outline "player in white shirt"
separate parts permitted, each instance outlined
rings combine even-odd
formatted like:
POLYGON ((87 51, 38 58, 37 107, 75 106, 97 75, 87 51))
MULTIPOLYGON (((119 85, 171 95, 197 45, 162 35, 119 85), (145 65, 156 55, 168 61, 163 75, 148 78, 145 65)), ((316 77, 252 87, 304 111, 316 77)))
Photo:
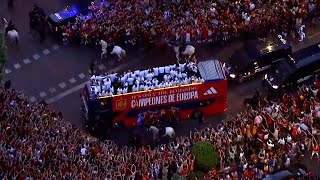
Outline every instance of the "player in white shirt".
POLYGON ((140 74, 139 75, 140 77, 144 77, 145 75, 145 71, 144 70, 140 70, 140 74))
POLYGON ((173 79, 177 74, 177 71, 172 69, 171 68, 170 75, 173 79))
POLYGON ((163 77, 163 81, 166 82, 168 82, 170 78, 168 74, 165 74, 163 77))
POLYGON ((157 67, 153 68, 153 70, 154 76, 158 76, 159 74, 159 69, 160 68, 157 67))
POLYGON ((157 83, 157 85, 159 81, 157 80, 159 79, 154 78, 152 81, 153 84, 157 83))
POLYGON ((147 85, 145 85, 143 90, 147 91, 148 89, 149 91, 149 86, 147 85))
POLYGON ((127 80, 128 85, 131 86, 134 84, 134 78, 133 77, 129 77, 127 80))
POLYGON ((132 91, 135 92, 139 91, 139 86, 135 84, 134 86, 133 84, 132 91))
POLYGON ((139 91, 145 90, 144 89, 145 87, 144 86, 146 85, 142 84, 139 86, 139 91))
POLYGON ((177 74, 177 77, 180 79, 182 79, 182 74, 180 70, 177 74))
POLYGON ((184 73, 181 73, 183 79, 189 76, 187 74, 186 72, 182 72, 184 73))
POLYGON ((111 80, 111 82, 114 82, 115 78, 116 80, 117 74, 117 73, 112 72, 109 76, 111 80))
POLYGON ((106 89, 109 89, 111 87, 111 83, 112 83, 110 78, 108 78, 105 83, 106 89))
POLYGON ((146 80, 149 81, 151 81, 154 76, 152 72, 149 72, 146 76, 146 80))
POLYGON ((189 84, 190 81, 188 77, 187 77, 183 79, 183 83, 184 85, 189 84))
POLYGON ((164 69, 166 74, 170 73, 170 68, 171 70, 170 66, 165 66, 164 69))
POLYGON ((109 89, 112 94, 114 94, 114 87, 112 86, 111 85, 110 89, 109 89))
POLYGON ((122 94, 122 88, 118 87, 117 89, 117 93, 118 95, 122 94))
POLYGON ((123 85, 126 81, 126 80, 125 76, 122 76, 120 79, 120 81, 123 85))
POLYGON ((155 88, 153 89, 158 89, 159 87, 158 83, 154 83, 153 87, 155 88))
POLYGON ((171 66, 170 64, 170 69, 172 70, 176 70, 177 66, 176 64, 172 64, 171 66))
POLYGON ((182 72, 186 71, 185 70, 186 63, 179 63, 179 70, 182 72))
POLYGON ((162 76, 163 76, 164 72, 165 72, 164 67, 159 67, 159 75, 162 76))
POLYGON ((134 73, 135 78, 136 76, 140 75, 140 70, 135 70, 134 73))
POLYGON ((128 92, 128 88, 129 87, 125 86, 122 91, 123 94, 126 94, 128 92))

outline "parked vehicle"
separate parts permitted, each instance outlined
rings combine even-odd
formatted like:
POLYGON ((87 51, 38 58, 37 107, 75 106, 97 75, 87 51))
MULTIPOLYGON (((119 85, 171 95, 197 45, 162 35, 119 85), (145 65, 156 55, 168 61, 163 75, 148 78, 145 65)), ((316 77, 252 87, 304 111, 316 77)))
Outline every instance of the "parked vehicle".
POLYGON ((278 35, 277 37, 273 37, 254 40, 247 41, 242 49, 237 50, 231 57, 224 65, 226 71, 231 79, 240 83, 244 81, 247 78, 257 73, 264 71, 268 69, 272 66, 278 63, 281 59, 286 57, 292 54, 292 48, 282 36, 278 35))

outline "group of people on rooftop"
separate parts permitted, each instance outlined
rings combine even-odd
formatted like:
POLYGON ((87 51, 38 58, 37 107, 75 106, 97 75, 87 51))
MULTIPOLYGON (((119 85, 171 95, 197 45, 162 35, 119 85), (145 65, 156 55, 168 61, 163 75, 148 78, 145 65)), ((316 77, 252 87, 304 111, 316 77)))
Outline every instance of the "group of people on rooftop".
POLYGON ((191 61, 183 62, 177 64, 173 64, 165 66, 156 67, 145 70, 138 70, 125 72, 121 74, 114 73, 102 75, 91 75, 90 82, 91 92, 99 96, 105 96, 125 94, 131 92, 145 91, 150 90, 168 87, 175 86, 190 84, 191 83, 204 82, 204 79, 199 75, 197 64, 191 61))
POLYGON ((300 33, 301 27, 305 27, 306 23, 315 24, 318 15, 320 11, 319 0, 309 0, 305 1, 297 0, 287 0, 283 1, 275 0, 259 0, 209 1, 205 0, 201 1, 151 0, 125 0, 119 1, 113 0, 109 1, 103 1, 102 5, 93 4, 89 7, 90 11, 89 16, 79 15, 75 22, 62 27, 66 40, 80 39, 84 45, 90 42, 95 42, 100 39, 104 39, 108 43, 129 43, 134 44, 141 38, 143 42, 150 41, 160 42, 159 39, 176 42, 187 42, 209 41, 221 43, 238 37, 249 32, 257 34, 267 34, 271 32, 277 32, 286 35, 294 34, 294 37, 298 37, 300 33))

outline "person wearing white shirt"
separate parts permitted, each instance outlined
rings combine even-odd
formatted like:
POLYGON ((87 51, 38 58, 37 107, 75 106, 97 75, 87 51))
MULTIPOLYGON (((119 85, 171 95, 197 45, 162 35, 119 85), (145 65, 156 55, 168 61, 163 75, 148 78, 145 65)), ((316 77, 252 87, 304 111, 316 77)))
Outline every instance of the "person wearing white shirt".
POLYGON ((164 69, 165 73, 168 74, 170 73, 170 66, 165 66, 164 69))
POLYGON ((153 70, 154 76, 158 76, 159 74, 159 68, 158 67, 154 67, 153 70))
POLYGON ((126 79, 127 78, 134 76, 133 75, 133 74, 130 70, 126 73, 127 75, 126 79))
POLYGON ((134 73, 135 78, 136 76, 140 75, 140 70, 135 70, 134 73))
POLYGON ((179 63, 179 70, 182 72, 186 71, 185 70, 186 63, 179 63))
POLYGON ((123 85, 126 81, 125 75, 124 77, 123 75, 120 79, 120 80, 123 85))
POLYGON ((134 86, 133 84, 132 91, 135 92, 139 91, 139 86, 135 84, 134 86))
POLYGON ((163 77, 163 81, 166 82, 168 82, 170 78, 169 75, 165 74, 163 77))
POLYGON ((182 79, 182 73, 180 71, 177 73, 177 77, 180 79, 182 79))
POLYGON ((187 77, 183 79, 182 83, 185 85, 189 83, 189 79, 187 77))
POLYGON ((154 78, 152 81, 153 85, 154 84, 159 82, 158 79, 154 78))
POLYGON ((149 72, 146 76, 146 80, 149 81, 151 81, 153 77, 153 73, 149 72))
POLYGON ((136 79, 134 84, 138 86, 140 85, 140 81, 137 79, 136 79))
POLYGON ((141 70, 139 75, 140 77, 144 77, 145 75, 145 71, 143 70, 141 70))
POLYGON ((159 75, 162 76, 163 76, 163 75, 165 71, 164 67, 159 67, 159 75))
POLYGON ((170 75, 173 79, 177 74, 177 71, 173 70, 170 71, 170 75))
POLYGON ((111 85, 110 89, 109 89, 112 94, 114 94, 114 87, 112 86, 111 85))
POLYGON ((158 83, 156 83, 153 85, 154 89, 158 89, 159 87, 158 83))
POLYGON ((128 92, 128 88, 129 87, 125 86, 122 91, 123 94, 126 94, 128 92))
POLYGON ((172 64, 171 66, 170 64, 170 69, 173 70, 175 70, 177 66, 176 64, 172 64))
POLYGON ((118 95, 122 94, 122 88, 118 87, 117 89, 117 93, 118 95))
POLYGON ((114 83, 115 78, 116 80, 117 74, 117 73, 112 72, 109 76, 109 77, 112 83, 113 81, 114 83))
POLYGON ((139 86, 139 91, 143 91, 145 87, 144 86, 146 85, 142 84, 139 86))
POLYGON ((145 91, 149 90, 149 86, 147 85, 145 85, 143 90, 145 91))
POLYGON ((109 90, 106 92, 106 95, 111 96, 114 94, 109 90))
POLYGON ((105 83, 106 89, 109 89, 111 87, 111 83, 112 83, 110 78, 108 78, 105 83))
POLYGON ((153 83, 151 81, 147 81, 146 84, 147 85, 151 85, 153 83))
POLYGON ((182 78, 183 78, 187 77, 187 73, 183 72, 182 74, 181 72, 182 78))
POLYGON ((81 155, 84 156, 86 155, 87 149, 84 147, 82 147, 80 151, 81 155))
POLYGON ((129 77, 127 80, 128 85, 131 86, 134 84, 134 78, 133 77, 129 77))

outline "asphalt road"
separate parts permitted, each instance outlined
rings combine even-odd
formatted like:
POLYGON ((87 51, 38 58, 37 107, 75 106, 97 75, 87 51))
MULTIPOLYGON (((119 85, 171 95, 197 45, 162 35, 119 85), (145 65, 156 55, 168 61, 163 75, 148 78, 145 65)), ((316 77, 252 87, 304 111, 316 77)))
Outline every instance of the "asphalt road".
MULTIPOLYGON (((111 71, 122 71, 128 69, 136 69, 168 64, 175 61, 174 53, 172 48, 163 51, 161 50, 144 51, 138 48, 126 48, 128 56, 123 62, 119 63, 115 61, 115 57, 110 57, 106 60, 101 61, 99 48, 91 48, 78 45, 71 45, 63 46, 54 39, 49 37, 42 43, 40 43, 37 34, 28 32, 28 11, 31 9, 34 2, 44 9, 47 14, 61 10, 65 5, 66 2, 61 0, 49 1, 42 1, 28 0, 28 2, 20 0, 15 0, 15 7, 11 10, 7 9, 6 0, 0 1, 0 17, 5 17, 12 20, 18 29, 21 40, 19 46, 15 47, 8 46, 8 62, 6 66, 6 79, 12 80, 15 89, 23 92, 30 97, 30 101, 35 103, 45 99, 53 109, 63 112, 65 119, 80 128, 83 128, 82 116, 80 112, 80 96, 83 84, 87 80, 89 65, 94 59, 97 63, 97 70, 102 72, 111 71)), ((242 109, 243 99, 249 96, 256 91, 264 90, 261 84, 261 76, 257 78, 247 81, 241 85, 230 85, 228 93, 228 111, 222 115, 218 115, 208 118, 205 125, 201 127, 196 122, 188 121, 181 123, 177 129, 177 135, 184 135, 194 128, 200 129, 209 124, 213 125, 219 122, 227 116, 236 113, 242 109)), ((241 42, 235 42, 226 45, 222 48, 197 45, 197 56, 198 60, 217 59, 223 62, 230 57, 234 50, 240 48, 242 44, 241 42)), ((290 41, 293 46, 294 51, 315 43, 320 42, 320 28, 307 28, 307 38, 304 42, 290 41)), ((125 144, 127 137, 127 129, 117 129, 113 136, 122 144, 125 144)), ((318 162, 308 161, 309 166, 318 162)))

